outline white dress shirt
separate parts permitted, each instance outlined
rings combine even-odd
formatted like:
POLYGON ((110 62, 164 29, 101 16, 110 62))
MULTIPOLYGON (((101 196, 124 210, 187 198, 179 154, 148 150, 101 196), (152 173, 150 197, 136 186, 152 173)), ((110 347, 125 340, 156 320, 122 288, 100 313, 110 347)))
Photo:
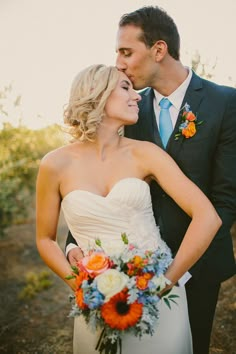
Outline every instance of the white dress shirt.
MULTIPOLYGON (((181 85, 172 93, 167 97, 168 99, 172 104, 169 110, 172 122, 172 125, 174 128, 179 114, 179 111, 183 108, 182 103, 186 92, 192 77, 192 70, 188 68, 187 68, 189 73, 187 77, 181 85)), ((156 118, 158 128, 159 130, 159 121, 160 109, 159 103, 164 96, 159 93, 158 91, 154 90, 154 101, 153 99, 154 110, 156 118)), ((187 271, 179 280, 178 282, 179 286, 184 286, 189 279, 191 278, 191 274, 187 271)), ((186 102, 183 103, 184 105, 186 102)))
MULTIPOLYGON (((179 112, 183 107, 184 106, 181 107, 184 97, 192 77, 192 70, 188 68, 189 73, 187 77, 183 83, 172 93, 167 97, 168 99, 172 104, 169 110, 172 122, 172 126, 175 127, 179 112)), ((154 110, 157 122, 158 130, 159 128, 159 122, 160 108, 159 103, 164 96, 155 90, 154 91, 154 101, 153 99, 154 110)), ((185 101, 184 104, 186 103, 185 101)))

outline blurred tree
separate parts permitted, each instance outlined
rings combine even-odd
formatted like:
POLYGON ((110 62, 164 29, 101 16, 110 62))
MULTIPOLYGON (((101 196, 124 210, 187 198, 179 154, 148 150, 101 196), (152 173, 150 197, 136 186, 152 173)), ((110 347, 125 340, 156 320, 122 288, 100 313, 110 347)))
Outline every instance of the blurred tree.
MULTIPOLYGON (((54 125, 38 130, 31 130, 22 125, 21 119, 18 119, 18 126, 14 126, 6 121, 10 114, 3 103, 11 89, 11 85, 3 89, 0 93, 0 120, 1 124, 0 133, 0 235, 4 233, 5 228, 13 223, 25 221, 26 216, 28 215, 29 209, 32 204, 34 193, 36 175, 40 159, 49 151, 64 144, 64 139, 59 125, 54 125)), ((20 107, 20 96, 17 96, 11 104, 15 107, 20 107)))
POLYGON ((217 57, 213 63, 208 63, 210 62, 204 61, 201 57, 201 56, 197 50, 193 55, 191 61, 191 65, 193 70, 200 76, 209 80, 211 80, 214 75, 214 73, 217 63, 217 57))
MULTIPOLYGON (((216 75, 217 63, 217 59, 216 57, 213 61, 208 59, 204 59, 197 50, 191 57, 191 66, 194 71, 195 72, 200 76, 204 78, 209 80, 213 80, 214 79, 216 75)), ((230 86, 235 87, 236 87, 236 81, 230 76, 226 78, 228 81, 230 86)))
POLYGON ((21 104, 20 106, 21 100, 21 95, 18 95, 14 92, 12 84, 10 84, 3 87, 0 92, 0 129, 2 128, 4 123, 10 123, 15 126, 19 126, 21 123, 22 119, 21 104))

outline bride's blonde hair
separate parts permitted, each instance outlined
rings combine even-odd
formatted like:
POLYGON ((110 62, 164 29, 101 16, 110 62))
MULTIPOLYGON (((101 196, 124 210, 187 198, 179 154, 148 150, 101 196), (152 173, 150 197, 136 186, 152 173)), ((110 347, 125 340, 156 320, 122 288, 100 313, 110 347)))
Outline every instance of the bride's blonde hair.
POLYGON ((72 84, 70 95, 69 102, 64 112, 64 122, 68 128, 69 133, 77 140, 84 141, 94 141, 96 137, 96 133, 104 115, 104 109, 108 98, 116 86, 119 77, 119 73, 117 68, 113 66, 107 66, 100 64, 94 65, 88 67, 79 73, 75 78, 72 84))

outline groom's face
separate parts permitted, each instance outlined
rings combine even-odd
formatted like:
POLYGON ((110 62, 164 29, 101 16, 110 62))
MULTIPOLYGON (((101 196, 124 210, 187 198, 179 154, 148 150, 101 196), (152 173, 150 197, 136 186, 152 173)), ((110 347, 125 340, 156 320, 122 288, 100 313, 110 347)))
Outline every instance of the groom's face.
POLYGON ((154 79, 156 74, 157 68, 157 64, 155 58, 155 51, 154 47, 147 47, 145 43, 140 39, 142 35, 142 31, 139 27, 132 25, 127 25, 119 28, 117 35, 117 40, 116 47, 117 55, 116 64, 117 68, 125 73, 129 78, 133 84, 134 89, 139 90, 152 85, 154 79))

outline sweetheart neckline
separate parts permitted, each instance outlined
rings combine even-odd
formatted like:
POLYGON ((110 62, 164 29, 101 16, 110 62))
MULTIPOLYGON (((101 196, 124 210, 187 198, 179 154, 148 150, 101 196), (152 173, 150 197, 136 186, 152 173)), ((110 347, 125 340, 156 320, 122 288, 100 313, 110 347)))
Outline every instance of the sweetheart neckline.
POLYGON ((115 183, 107 194, 108 195, 104 196, 94 193, 93 192, 81 189, 75 189, 69 192, 62 198, 62 202, 71 194, 75 192, 79 192, 86 193, 96 196, 100 198, 105 199, 109 196, 116 186, 123 182, 127 180, 136 180, 145 183, 149 188, 149 184, 146 181, 136 177, 126 177, 119 180, 115 183))

